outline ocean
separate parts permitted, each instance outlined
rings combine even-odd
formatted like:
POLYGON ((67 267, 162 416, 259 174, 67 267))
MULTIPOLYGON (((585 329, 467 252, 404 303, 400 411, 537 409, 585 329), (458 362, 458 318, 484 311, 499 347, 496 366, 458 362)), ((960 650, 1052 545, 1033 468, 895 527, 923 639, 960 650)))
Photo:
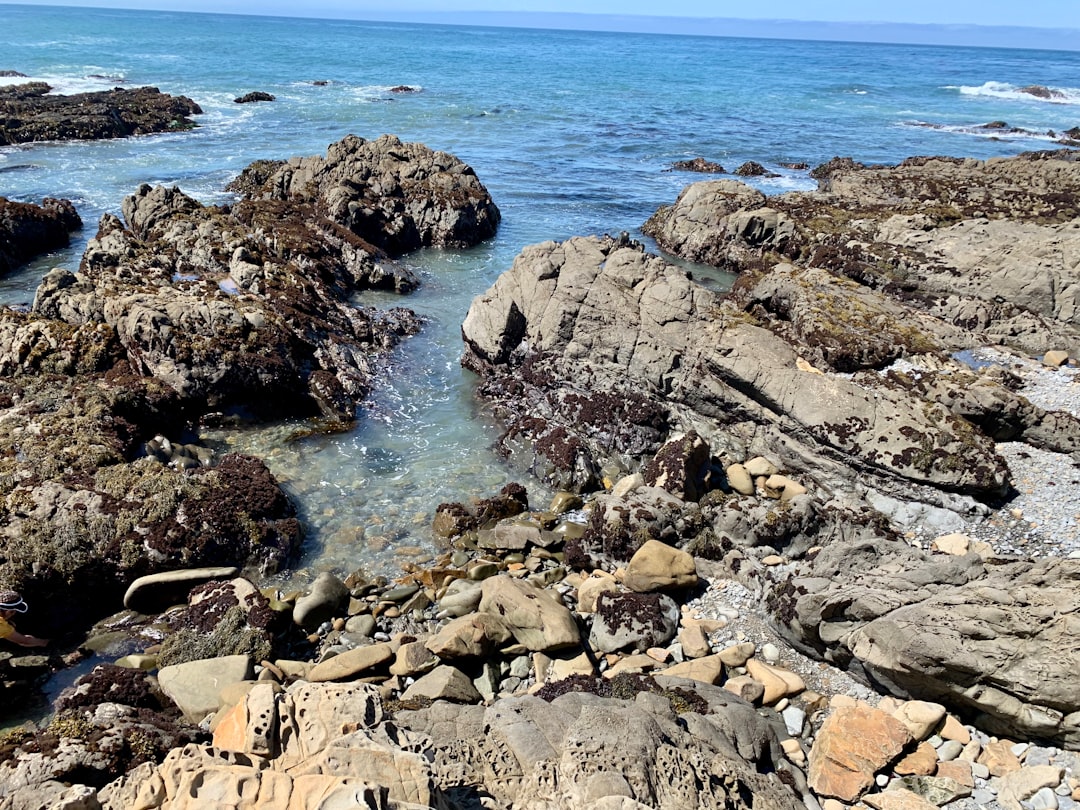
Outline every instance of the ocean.
MULTIPOLYGON (((526 244, 578 235, 627 231, 633 236, 657 206, 672 202, 684 186, 704 176, 669 170, 673 162, 700 156, 731 169, 755 160, 780 176, 747 180, 768 194, 816 187, 806 171, 781 166, 849 156, 863 162, 895 162, 912 155, 996 156, 1056 147, 1050 135, 1080 125, 1080 53, 1070 52, 561 31, 0 5, 0 69, 17 70, 64 93, 144 84, 193 98, 205 111, 192 132, 109 141, 0 147, 0 195, 22 201, 64 196, 74 201, 86 225, 69 247, 0 280, 0 305, 27 306, 43 273, 55 266, 74 268, 102 213, 120 213, 121 200, 143 183, 175 185, 206 203, 227 203, 226 183, 253 159, 315 154, 350 132, 369 139, 387 132, 453 153, 474 167, 504 214, 498 237, 469 251, 426 250, 405 259, 422 277, 422 289, 403 299, 383 293, 363 295, 363 302, 409 306, 425 317, 424 330, 393 353, 388 373, 362 409, 356 429, 343 435, 302 437, 305 425, 293 423, 203 433, 202 440, 221 451, 239 450, 263 456, 298 506, 308 534, 303 557, 282 582, 302 586, 322 570, 394 575, 402 562, 424 562, 438 551, 428 526, 439 502, 492 494, 511 479, 524 482, 537 508, 552 494, 490 451, 499 431, 472 396, 473 378, 459 367, 460 327, 472 297, 484 291, 526 244), (251 91, 271 92, 275 102, 238 105, 232 99, 251 91), (1049 100, 1023 91, 1031 84, 1052 89, 1049 100), (1026 132, 980 129, 995 120, 1026 132), (392 93, 401 84, 416 92, 392 93)), ((707 268, 690 268, 704 282, 722 290, 731 280, 707 268)))

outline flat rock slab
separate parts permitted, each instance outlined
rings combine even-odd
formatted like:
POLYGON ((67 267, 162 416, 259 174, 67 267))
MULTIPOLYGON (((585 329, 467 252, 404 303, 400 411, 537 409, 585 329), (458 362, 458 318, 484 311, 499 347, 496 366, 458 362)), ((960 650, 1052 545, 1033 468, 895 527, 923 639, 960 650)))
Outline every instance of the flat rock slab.
POLYGON ((808 785, 819 796, 836 798, 845 802, 853 802, 873 786, 876 773, 899 757, 912 738, 906 727, 892 716, 873 708, 856 706, 836 709, 821 727, 809 757, 808 785))
POLYGON ((219 695, 224 687, 238 682, 253 679, 253 662, 245 654, 209 659, 203 659, 165 667, 158 672, 158 680, 163 692, 178 705, 187 720, 197 724, 210 714, 218 710, 220 703, 219 695))

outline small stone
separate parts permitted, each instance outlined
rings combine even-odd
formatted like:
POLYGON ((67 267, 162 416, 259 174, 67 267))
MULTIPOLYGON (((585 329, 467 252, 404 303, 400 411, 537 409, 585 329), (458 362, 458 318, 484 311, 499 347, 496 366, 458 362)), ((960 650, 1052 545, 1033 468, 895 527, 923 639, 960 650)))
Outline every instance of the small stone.
POLYGON ((367 637, 371 637, 375 631, 376 625, 375 617, 369 614, 360 614, 349 618, 345 623, 344 628, 347 633, 358 636, 367 637))
POLYGON ((711 648, 708 637, 700 623, 695 622, 685 623, 677 636, 685 657, 689 659, 701 658, 711 653, 711 648))
POLYGON ((354 679, 362 673, 371 674, 367 672, 394 658, 394 654, 389 644, 375 644, 346 651, 315 665, 308 674, 308 680, 315 682, 334 681, 346 679, 354 679))
POLYGON ((1059 802, 1057 794, 1049 787, 1043 787, 1027 800, 1031 810, 1057 810, 1059 802))
POLYGON ((761 654, 764 661, 770 664, 775 664, 779 661, 780 653, 776 645, 771 643, 765 643, 761 649, 761 654))
POLYGON ((906 755, 893 766, 893 772, 901 776, 920 775, 933 775, 937 769, 938 765, 937 753, 929 743, 922 741, 914 751, 906 755))
POLYGON ((916 700, 907 702, 892 715, 907 727, 916 740, 925 740, 935 731, 937 726, 943 721, 946 713, 945 707, 939 704, 916 700))
POLYGON ((726 468, 726 474, 728 483, 732 490, 739 494, 748 496, 756 494, 753 479, 747 471, 744 465, 736 463, 731 465, 726 468))
POLYGON ((1050 350, 1045 353, 1042 359, 1043 364, 1050 367, 1059 367, 1067 363, 1069 359, 1069 353, 1065 350, 1050 350))
POLYGON ((1048 765, 1021 768, 1001 776, 998 786, 998 801, 1007 810, 1019 810, 1021 803, 1031 798, 1043 788, 1053 788, 1060 784, 1064 772, 1061 767, 1048 765))
POLYGON ((800 708, 793 706, 789 706, 782 710, 781 714, 788 732, 792 737, 796 737, 801 736, 806 720, 806 712, 800 708))
MULTIPOLYGON (((973 776, 978 779, 985 780, 990 778, 989 768, 984 764, 976 762, 968 762, 965 760, 957 760, 953 762, 963 762, 969 765, 973 776)), ((940 763, 939 768, 943 765, 950 763, 940 763)))
POLYGON ((909 790, 925 799, 933 805, 941 806, 960 798, 970 796, 971 789, 950 778, 933 776, 906 776, 892 782, 889 786, 889 790, 902 789, 909 790))
POLYGON ((756 649, 755 644, 748 642, 733 645, 721 650, 718 654, 721 660, 726 666, 733 667, 737 667, 744 666, 747 660, 755 653, 756 649))
POLYGON ((633 555, 627 567, 623 584, 631 590, 640 593, 646 593, 659 590, 669 590, 690 588, 698 583, 695 560, 689 553, 656 540, 648 540, 633 555))
POLYGON ((952 779, 961 785, 970 788, 974 788, 974 769, 973 764, 962 760, 954 760, 946 762, 938 762, 935 775, 941 777, 952 779))
POLYGON ((790 671, 751 658, 746 663, 747 673, 765 687, 763 702, 767 705, 771 705, 784 696, 797 694, 805 689, 805 684, 800 676, 790 671))
POLYGON ((784 563, 784 558, 778 555, 772 554, 761 559, 761 564, 768 567, 780 565, 784 563))
POLYGON ((901 789, 895 789, 870 795, 863 798, 863 802, 874 810, 936 810, 936 806, 910 791, 901 789))
POLYGON ((634 473, 621 478, 616 482, 612 488, 611 493, 615 498, 623 498, 645 485, 644 478, 641 473, 634 473))
POLYGON ((1013 772, 1020 770, 1022 766, 1019 760, 1012 751, 1012 743, 1007 740, 1000 740, 988 744, 979 755, 977 761, 987 766, 992 776, 1000 777, 1013 772))
POLYGON ((912 740, 911 734, 904 725, 890 715, 875 708, 855 706, 849 708, 837 708, 825 721, 819 730, 809 758, 808 785, 818 796, 835 798, 847 802, 852 802, 862 796, 876 782, 875 775, 884 767, 895 760, 912 740))
POLYGON ((794 764, 800 767, 804 767, 805 763, 805 754, 800 743, 797 739, 789 739, 781 740, 781 746, 785 753, 785 756, 794 764))
POLYGON ((597 600, 600 594, 608 592, 617 592, 621 589, 612 575, 602 571, 596 571, 581 583, 578 589, 578 597, 577 612, 583 615, 595 613, 597 600))
POLYGON ((755 704, 761 700, 764 694, 765 690, 764 686, 754 679, 747 675, 738 675, 727 679, 723 686, 724 689, 750 703, 755 704))
POLYGON ((801 484, 785 476, 774 474, 767 478, 764 485, 764 491, 767 497, 776 498, 783 502, 789 501, 796 497, 807 493, 807 488, 801 484))
POLYGON ((432 700, 444 700, 461 703, 477 703, 483 699, 469 678, 453 666, 441 665, 431 672, 414 682, 402 695, 402 700, 425 698, 432 700))
POLYGON ((779 473, 779 468, 765 457, 757 456, 745 462, 745 468, 748 474, 753 478, 762 477, 768 477, 779 473))
POLYGON ((879 773, 875 778, 875 782, 877 786, 881 788, 885 788, 889 784, 890 780, 888 775, 883 773, 879 773))
POLYGON ((953 740, 945 740, 937 750, 937 755, 938 759, 944 762, 958 759, 963 750, 963 746, 959 741, 953 740))
POLYGON ((972 539, 967 535, 960 533, 950 533, 939 537, 932 541, 931 546, 931 550, 955 556, 962 556, 970 550, 972 539))
POLYGON ((672 665, 664 670, 663 674, 669 676, 687 678, 710 684, 718 684, 723 677, 724 666, 720 655, 712 655, 672 665))
POLYGON ((947 740, 956 741, 964 745, 971 741, 971 736, 968 730, 957 718, 950 714, 946 716, 945 722, 940 731, 940 736, 947 740))

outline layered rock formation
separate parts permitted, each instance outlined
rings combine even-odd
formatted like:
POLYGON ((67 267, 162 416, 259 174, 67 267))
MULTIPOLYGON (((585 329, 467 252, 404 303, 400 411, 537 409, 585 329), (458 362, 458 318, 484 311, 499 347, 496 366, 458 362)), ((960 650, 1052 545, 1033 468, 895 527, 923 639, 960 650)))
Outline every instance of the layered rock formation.
POLYGON ((1045 412, 1017 394, 1001 368, 971 369, 951 357, 955 350, 1002 342, 1040 353, 1054 346, 1076 347, 1079 334, 1070 302, 1078 256, 1073 244, 1080 165, 1071 153, 1045 153, 1004 160, 912 159, 897 167, 864 167, 840 159, 815 170, 823 190, 769 198, 733 180, 696 182, 645 225, 662 246, 682 256, 741 273, 730 295, 718 296, 627 238, 576 239, 527 247, 492 288, 474 301, 463 327, 466 366, 481 374, 479 391, 508 426, 501 443, 509 455, 551 482, 588 492, 638 469, 649 486, 598 496, 587 532, 567 549, 567 563, 582 567, 619 565, 651 538, 721 561, 766 603, 779 630, 800 649, 834 662, 885 691, 940 701, 993 730, 1077 745, 1074 644, 1060 644, 1075 616, 1072 564, 993 559, 985 554, 943 559, 910 549, 901 532, 934 533, 963 527, 1009 494, 1010 476, 995 441, 1022 441, 1057 452, 1077 452, 1080 422, 1069 414, 1045 412), (645 466, 669 440, 668 449, 663 473, 645 466), (761 567, 761 559, 789 556, 791 566, 761 567))
POLYGON ((185 96, 170 96, 153 87, 125 88, 68 95, 52 94, 50 86, 40 81, 0 88, 0 145, 57 140, 91 140, 187 130, 197 126, 190 116, 203 113, 198 104, 185 96))

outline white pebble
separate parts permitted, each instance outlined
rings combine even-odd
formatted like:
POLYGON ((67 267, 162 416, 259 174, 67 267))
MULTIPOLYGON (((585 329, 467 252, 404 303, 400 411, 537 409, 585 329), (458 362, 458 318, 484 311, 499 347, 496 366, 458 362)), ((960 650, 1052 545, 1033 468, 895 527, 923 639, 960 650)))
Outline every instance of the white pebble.
POLYGON ((889 783, 890 779, 888 775, 882 773, 877 775, 875 779, 877 786, 881 788, 885 788, 889 783))
POLYGON ((774 664, 778 662, 780 657, 779 649, 773 643, 767 643, 762 646, 761 651, 762 657, 767 663, 774 664))
POLYGON ((1058 797, 1050 787, 1043 787, 1032 796, 1028 801, 1032 810, 1057 810, 1058 806, 1058 797))
POLYGON ((806 717, 805 711, 798 707, 794 706, 789 706, 781 712, 783 718, 788 732, 792 737, 797 737, 801 735, 805 723, 806 717))
POLYGON ((1029 747, 1029 743, 1023 742, 1019 742, 1010 747, 1010 751, 1018 758, 1023 758, 1029 747))

